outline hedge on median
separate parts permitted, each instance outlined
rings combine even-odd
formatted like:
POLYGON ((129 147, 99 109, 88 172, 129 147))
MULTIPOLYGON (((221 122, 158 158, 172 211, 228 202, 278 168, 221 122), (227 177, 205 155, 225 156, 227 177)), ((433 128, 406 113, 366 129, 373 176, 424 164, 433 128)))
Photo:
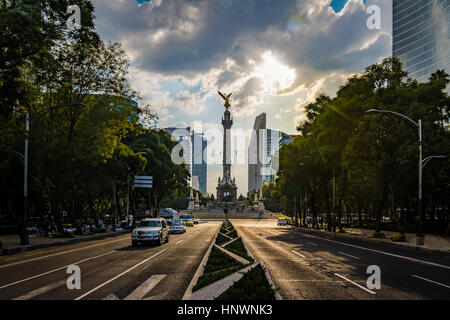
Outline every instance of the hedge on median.
POLYGON ((213 246, 202 276, 200 276, 196 284, 193 288, 193 292, 227 276, 243 268, 244 265, 229 256, 213 246))
POLYGON ((265 301, 272 300, 276 300, 275 295, 275 290, 272 288, 265 275, 265 271, 261 265, 258 265, 251 270, 246 273, 241 279, 236 282, 226 291, 214 300, 261 300, 265 301))
POLYGON ((248 255, 244 244, 241 238, 238 239, 230 243, 223 248, 251 262, 255 261, 253 259, 253 258, 248 255))

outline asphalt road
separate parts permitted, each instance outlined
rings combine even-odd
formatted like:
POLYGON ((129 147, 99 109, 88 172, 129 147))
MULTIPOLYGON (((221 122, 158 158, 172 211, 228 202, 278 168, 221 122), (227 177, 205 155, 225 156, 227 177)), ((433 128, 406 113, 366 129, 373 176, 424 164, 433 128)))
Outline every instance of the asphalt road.
POLYGON ((222 222, 206 222, 187 228, 187 233, 178 235, 171 234, 169 243, 158 246, 154 245, 134 247, 131 246, 130 234, 107 239, 37 250, 17 255, 0 257, 0 299, 12 299, 79 300, 83 299, 106 300, 128 299, 133 300, 177 300, 181 299, 201 261, 209 245, 222 222), (76 265, 80 267, 81 273, 81 289, 68 289, 66 283, 69 276, 67 269, 67 265, 76 265))
POLYGON ((232 222, 257 260, 262 260, 265 264, 271 277, 283 298, 291 300, 310 299, 450 299, 450 259, 448 255, 414 252, 401 248, 394 248, 380 244, 375 244, 349 239, 342 240, 338 239, 333 240, 306 234, 288 227, 277 226, 275 221, 265 221, 233 220, 232 222), (369 290, 366 283, 369 276, 366 272, 369 265, 376 265, 380 267, 381 275, 381 289, 375 289, 369 290))

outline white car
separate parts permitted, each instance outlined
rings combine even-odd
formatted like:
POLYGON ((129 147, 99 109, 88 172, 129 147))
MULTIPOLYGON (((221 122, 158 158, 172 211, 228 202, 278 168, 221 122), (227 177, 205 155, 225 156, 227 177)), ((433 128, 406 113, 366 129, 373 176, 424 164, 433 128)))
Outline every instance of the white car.
POLYGON ((140 221, 136 228, 132 231, 131 235, 132 245, 135 246, 140 243, 155 242, 161 245, 165 242, 169 242, 169 229, 165 219, 159 218, 147 218, 140 221))
POLYGON ((284 226, 288 225, 287 220, 285 219, 278 219, 277 224, 279 226, 284 226))

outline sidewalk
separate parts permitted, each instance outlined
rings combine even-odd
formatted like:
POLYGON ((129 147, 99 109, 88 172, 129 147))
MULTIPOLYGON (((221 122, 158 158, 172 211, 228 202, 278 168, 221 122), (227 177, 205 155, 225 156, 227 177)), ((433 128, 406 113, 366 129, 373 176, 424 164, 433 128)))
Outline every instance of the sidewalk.
POLYGON ((76 243, 84 241, 96 240, 122 235, 130 232, 128 231, 122 231, 118 232, 114 232, 100 233, 92 235, 75 235, 74 238, 55 238, 40 236, 33 234, 29 235, 29 245, 20 245, 20 239, 17 234, 11 235, 6 235, 0 236, 0 240, 3 245, 1 251, 3 255, 9 255, 32 250, 43 248, 76 243))
POLYGON ((416 234, 412 233, 405 233, 406 242, 393 242, 390 238, 391 235, 400 232, 382 231, 386 236, 386 238, 373 238, 372 235, 375 230, 356 228, 344 228, 345 233, 335 233, 321 230, 307 229, 298 227, 297 230, 308 231, 317 235, 322 235, 326 237, 351 238, 365 241, 383 243, 392 246, 409 248, 411 249, 429 252, 433 252, 450 253, 450 238, 437 235, 432 235, 426 234, 424 245, 420 246, 416 246, 416 234))

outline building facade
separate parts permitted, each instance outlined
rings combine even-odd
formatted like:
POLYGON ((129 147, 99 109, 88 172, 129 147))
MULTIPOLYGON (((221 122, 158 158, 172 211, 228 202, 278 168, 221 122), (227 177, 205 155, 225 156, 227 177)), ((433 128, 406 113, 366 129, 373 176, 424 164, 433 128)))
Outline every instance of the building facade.
POLYGON ((450 74, 450 52, 449 48, 450 32, 450 0, 393 0, 393 56, 399 58, 403 65, 404 70, 408 72, 410 77, 419 81, 424 82, 428 80, 430 75, 438 69, 443 69, 450 74))
POLYGON ((280 142, 288 143, 290 141, 288 135, 282 131, 266 128, 266 114, 264 113, 256 117, 248 151, 248 192, 260 190, 263 184, 274 181, 278 170, 278 152, 281 146, 280 142))
POLYGON ((207 141, 202 133, 198 133, 192 132, 191 138, 192 152, 192 187, 197 190, 206 196, 207 190, 207 166, 206 157, 207 145, 207 141))

